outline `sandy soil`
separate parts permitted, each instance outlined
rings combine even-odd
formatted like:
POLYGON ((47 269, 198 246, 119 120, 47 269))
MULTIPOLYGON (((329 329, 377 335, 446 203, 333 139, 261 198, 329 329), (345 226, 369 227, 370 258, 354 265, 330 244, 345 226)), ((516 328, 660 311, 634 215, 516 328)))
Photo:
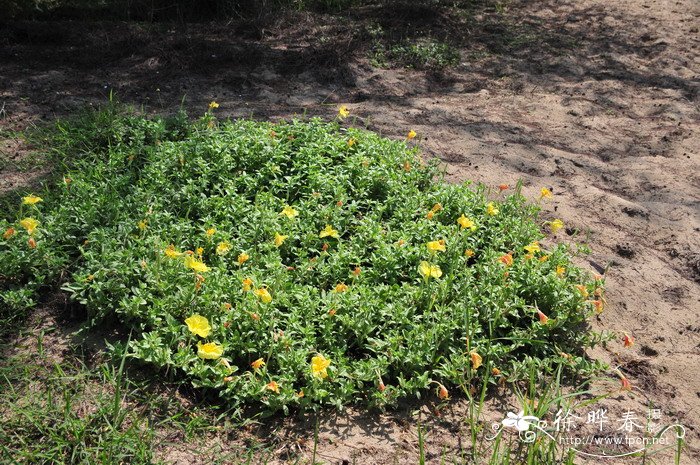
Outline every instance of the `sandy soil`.
MULTIPOLYGON (((593 324, 596 329, 632 334, 638 342, 630 349, 623 348, 620 338, 591 353, 624 371, 635 386, 644 391, 665 416, 687 426, 688 453, 683 463, 700 463, 700 205, 700 5, 696 1, 632 0, 622 5, 601 0, 543 1, 511 2, 504 13, 483 6, 461 15, 438 13, 415 6, 393 10, 359 9, 343 17, 296 13, 253 26, 235 23, 176 26, 111 23, 19 23, 5 26, 0 42, 0 129, 22 129, 42 119, 52 119, 88 105, 102 104, 111 89, 121 99, 154 112, 173 111, 186 95, 185 107, 196 113, 214 99, 221 104, 219 114, 232 117, 279 118, 299 114, 333 116, 339 103, 347 103, 357 122, 390 137, 403 137, 410 128, 418 132, 425 155, 444 160, 449 180, 471 179, 491 186, 523 180, 526 194, 536 197, 541 186, 549 186, 556 196, 545 207, 544 218, 559 218, 588 241, 594 252, 581 265, 607 276, 607 308, 593 324), (371 40, 366 26, 379 24, 393 37, 435 37, 448 40, 460 48, 462 64, 445 71, 374 68, 368 59, 371 40)), ((408 406, 392 415, 328 415, 320 420, 318 458, 331 463, 417 463, 416 411, 423 411, 430 463, 439 462, 441 451, 458 450, 465 436, 464 401, 456 401, 454 407, 435 418, 430 403, 408 406)), ((280 445, 274 460, 310 453, 312 419, 282 421, 247 431, 280 445)), ((24 154, 21 143, 8 138, 0 147, 9 161, 0 166, 0 192, 37 182, 39 170, 21 173, 14 165, 24 154)), ((201 463, 227 450, 229 438, 212 435, 205 455, 189 443, 167 438, 175 444, 163 449, 163 456, 176 463, 201 463)), ((642 397, 623 397, 617 409, 646 408, 642 397)), ((516 406, 492 406, 492 421, 516 406)), ((641 459, 628 459, 619 463, 641 463, 641 459)))

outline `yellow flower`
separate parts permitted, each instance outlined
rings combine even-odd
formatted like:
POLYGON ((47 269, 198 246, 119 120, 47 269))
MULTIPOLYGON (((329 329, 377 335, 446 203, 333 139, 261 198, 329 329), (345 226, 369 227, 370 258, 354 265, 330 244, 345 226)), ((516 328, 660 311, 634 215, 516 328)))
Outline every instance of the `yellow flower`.
POLYGON ((414 130, 410 130, 407 135, 407 139, 410 140, 414 139, 417 135, 417 134, 414 130))
POLYGON ((265 288, 260 288, 256 290, 255 289, 254 294, 264 303, 269 303, 272 301, 272 297, 268 290, 265 288))
POLYGON ((535 241, 524 247, 524 251, 525 250, 530 254, 535 254, 533 253, 538 252, 541 250, 538 241, 535 241))
POLYGON ((564 225, 563 221, 559 219, 555 219, 549 224, 551 233, 556 235, 557 231, 558 231, 564 227, 564 225))
POLYGON ((442 207, 441 203, 437 203, 431 208, 431 212, 432 211, 436 213, 442 210, 443 210, 443 205, 442 207))
POLYGON ((248 278, 244 278, 242 282, 244 292, 250 291, 252 288, 253 283, 252 279, 248 278))
POLYGON ((35 231, 39 224, 39 223, 36 219, 32 218, 24 218, 18 223, 24 228, 25 228, 29 235, 32 235, 35 231))
POLYGON ((204 344, 203 345, 200 341, 197 345, 198 349, 197 355, 203 359, 210 359, 212 360, 220 358, 223 354, 223 347, 216 343, 212 342, 204 344))
POLYGON ((486 213, 490 216, 494 216, 498 215, 499 211, 499 209, 495 206, 493 202, 489 202, 487 205, 486 213))
POLYGON ((279 385, 278 383, 274 381, 271 381, 265 386, 267 390, 270 390, 276 393, 279 393, 280 389, 279 385))
POLYGON ((265 360, 264 362, 263 358, 259 358, 251 363, 251 367, 255 370, 257 370, 266 365, 265 360))
POLYGON ((185 266, 199 273, 207 272, 210 270, 208 266, 201 261, 197 260, 193 256, 189 255, 185 259, 185 266))
POLYGON ((215 101, 213 101, 209 103, 209 110, 211 110, 215 109, 219 107, 219 104, 215 101))
POLYGON ((211 237, 212 236, 216 233, 216 229, 214 228, 210 228, 206 230, 206 235, 211 237))
POLYGON ((203 254, 204 249, 202 247, 198 247, 196 250, 196 254, 201 258, 203 254))
POLYGON ((352 147, 356 142, 354 138, 350 138, 347 143, 349 147, 352 147))
POLYGON ((426 281, 431 278, 440 278, 442 275, 442 271, 438 265, 433 265, 426 261, 422 261, 418 268, 419 273, 424 277, 426 281))
POLYGON ((472 350, 470 353, 470 357, 472 365, 472 368, 475 370, 479 368, 482 364, 483 359, 482 358, 476 351, 472 350))
POLYGON ((346 105, 341 105, 338 110, 338 117, 341 119, 343 119, 349 116, 350 113, 346 105))
POLYGON ((427 247, 429 252, 431 253, 435 253, 439 251, 446 251, 445 242, 444 240, 440 240, 436 241, 432 241, 427 243, 426 246, 427 247))
POLYGON ((544 255, 539 258, 540 263, 541 262, 546 262, 549 258, 549 256, 548 255, 544 255))
POLYGON ((173 244, 169 244, 166 248, 164 252, 167 257, 172 258, 176 258, 182 255, 182 253, 178 252, 173 244))
POLYGON ((327 225, 324 229, 320 231, 319 236, 320 238, 331 237, 336 238, 336 239, 340 237, 338 231, 334 229, 331 225, 327 225))
POLYGON ((299 212, 292 207, 287 205, 283 209, 280 213, 280 215, 283 215, 290 219, 292 219, 298 216, 299 212))
POLYGON ((463 230, 464 229, 468 228, 472 231, 476 230, 476 226, 474 222, 462 214, 458 219, 457 222, 463 230))
POLYGON ((545 198, 551 198, 553 195, 551 191, 547 187, 543 187, 540 191, 540 199, 545 198))
POLYGON ((566 270, 566 268, 562 266, 557 266, 556 269, 556 274, 559 276, 563 276, 566 270))
POLYGON ((23 199, 22 203, 28 205, 34 205, 44 200, 40 197, 36 196, 32 194, 32 195, 27 196, 23 197, 23 199))
POLYGON ((231 249, 231 244, 225 241, 219 243, 216 248, 216 254, 222 256, 226 255, 231 249))
POLYGON ((246 261, 248 261, 250 257, 247 253, 244 252, 238 255, 237 261, 239 265, 243 265, 246 261))
POLYGON ((331 360, 327 359, 322 355, 318 354, 312 358, 311 365, 311 370, 313 376, 320 379, 324 379, 328 376, 327 372, 327 368, 331 365, 331 360))
POLYGON ((190 332, 199 336, 205 338, 210 334, 212 329, 206 317, 202 316, 198 314, 194 314, 185 320, 185 324, 186 323, 190 332))
POLYGON ((336 285, 333 292, 340 293, 344 292, 348 290, 348 286, 347 285, 343 283, 340 283, 336 285))
POLYGON ((466 249, 464 254, 468 257, 471 257, 475 255, 475 253, 473 249, 466 249))
POLYGON ((430 220, 434 218, 435 212, 431 210, 427 213, 426 218, 430 220))
POLYGON ((140 230, 143 231, 147 228, 147 220, 140 220, 137 225, 140 230))
POLYGON ((274 243, 276 247, 280 247, 288 237, 287 235, 282 235, 278 233, 275 233, 274 243))

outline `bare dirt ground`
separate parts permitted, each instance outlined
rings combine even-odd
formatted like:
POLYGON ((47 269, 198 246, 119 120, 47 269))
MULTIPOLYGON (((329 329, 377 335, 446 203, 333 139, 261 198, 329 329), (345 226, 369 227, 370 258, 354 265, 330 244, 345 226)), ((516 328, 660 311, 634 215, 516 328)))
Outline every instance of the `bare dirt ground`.
MULTIPOLYGON (((545 207, 544 218, 562 218, 569 229, 582 231, 594 252, 581 265, 607 276, 607 308, 593 324, 596 329, 633 334, 637 344, 625 350, 620 339, 590 353, 618 367, 661 408, 664 415, 687 426, 688 451, 681 463, 700 463, 700 128, 700 5, 696 0, 564 1, 547 0, 511 2, 504 11, 483 6, 457 14, 410 6, 393 9, 362 8, 341 16, 295 13, 252 26, 240 24, 157 25, 65 22, 4 24, 0 40, 0 129, 22 129, 41 120, 65 115, 84 106, 104 103, 111 89, 122 100, 155 112, 174 111, 186 95, 185 108, 202 113, 211 99, 221 104, 217 114, 231 117, 278 118, 304 114, 334 117, 339 102, 347 104, 357 124, 399 139, 411 128, 418 132, 425 155, 443 160, 450 180, 470 179, 491 186, 523 180, 525 194, 535 198, 541 186, 549 186, 556 196, 545 207), (379 68, 370 65, 372 39, 367 28, 378 25, 394 38, 434 37, 455 44, 461 52, 461 64, 443 71, 379 68)), ((429 403, 384 415, 357 413, 322 417, 319 429, 318 459, 335 463, 418 463, 415 408, 430 413, 429 403)), ((459 450, 466 427, 462 421, 465 405, 459 401, 440 417, 424 416, 430 463, 439 462, 441 451, 459 450)), ((315 423, 308 419, 282 421, 255 431, 279 446, 275 460, 308 453, 315 423)), ((211 434, 204 448, 169 436, 161 456, 176 463, 203 463, 227 449, 230 438, 211 434)), ((8 137, 0 147, 9 163, 0 166, 0 192, 36 183, 42 171, 19 172, 14 165, 24 154, 21 143, 8 137)), ((626 400, 624 406, 644 408, 640 398, 626 400)), ((618 463, 642 463, 638 458, 618 463)))

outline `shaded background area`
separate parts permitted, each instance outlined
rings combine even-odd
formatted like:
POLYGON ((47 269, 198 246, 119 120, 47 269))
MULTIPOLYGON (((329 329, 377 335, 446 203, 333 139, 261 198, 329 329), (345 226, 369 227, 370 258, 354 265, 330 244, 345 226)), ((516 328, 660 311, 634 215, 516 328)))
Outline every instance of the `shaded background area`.
MULTIPOLYGON (((9 0, 0 0, 0 11, 13 11, 17 18, 0 23, 0 193, 36 184, 51 168, 33 156, 17 130, 106 102, 110 94, 147 112, 172 113, 182 105, 194 116, 203 113, 211 100, 219 102, 218 116, 276 119, 308 114, 333 118, 339 104, 348 104, 354 124, 400 139, 411 129, 418 132, 425 155, 443 160, 449 180, 472 180, 492 186, 524 180, 526 194, 534 198, 542 185, 550 187, 556 196, 544 208, 543 219, 562 218, 576 241, 586 240, 594 252, 580 263, 593 272, 607 272, 607 308, 594 324, 598 330, 632 333, 638 342, 630 351, 618 340, 592 353, 619 367, 671 417, 688 426, 688 444, 697 459, 700 398, 700 222, 700 7, 696 1, 633 0, 620 5, 600 0, 560 1, 371 2, 319 1, 200 2, 195 10, 178 1, 90 3, 101 8, 91 11, 66 7, 41 12, 13 0, 14 10, 1 8, 9 0)), ((405 417, 383 419, 378 430, 366 426, 378 419, 328 418, 321 427, 323 454, 341 459, 352 456, 373 457, 385 464, 397 457, 415 457, 405 417)), ((433 450, 457 445, 450 438, 465 432, 456 410, 453 423, 435 427, 433 450)), ((195 463, 185 442, 169 452, 183 463, 195 463)), ((275 431, 281 447, 294 435, 284 428, 275 431)), ((630 406, 643 406, 638 398, 630 406)))

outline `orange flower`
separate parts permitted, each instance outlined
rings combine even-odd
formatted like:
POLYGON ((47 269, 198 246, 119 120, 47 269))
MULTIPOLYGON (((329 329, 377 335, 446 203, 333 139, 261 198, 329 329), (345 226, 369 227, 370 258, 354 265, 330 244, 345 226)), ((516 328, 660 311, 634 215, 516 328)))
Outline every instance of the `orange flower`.
POLYGON ((32 237, 31 236, 28 240, 28 246, 33 249, 37 247, 37 244, 34 238, 32 237))
POLYGON ((506 190, 509 189, 509 185, 507 184, 500 184, 498 187, 501 192, 506 190))
POLYGON ((378 385, 378 389, 380 392, 384 392, 386 388, 385 385, 381 379, 380 378, 378 385))
POLYGON ((251 318, 255 321, 259 321, 260 320, 260 316, 256 313, 254 312, 250 314, 251 318))
POLYGON ((404 171, 409 172, 411 171, 411 165, 409 161, 405 161, 403 165, 403 167, 404 171))
POLYGON ((634 345, 635 338, 634 337, 629 335, 626 333, 624 333, 624 335, 622 339, 624 344, 624 347, 630 347, 634 345))
MULTIPOLYGON (((202 275, 196 274, 195 275, 195 288, 196 290, 200 290, 205 280, 205 279, 202 275)), ((145 266, 145 262, 143 262, 144 264, 145 266)))
POLYGON ((543 312, 538 309, 537 311, 537 315, 539 319, 540 324, 546 324, 549 320, 549 319, 543 312))
POLYGON ((417 133, 413 130, 412 129, 408 132, 407 137, 407 139, 410 140, 414 139, 417 135, 417 133))
POLYGON ((247 253, 243 252, 238 256, 237 261, 239 265, 243 265, 246 261, 248 261, 250 257, 247 253))
POLYGON ((429 211, 426 216, 426 218, 430 220, 433 219, 435 212, 431 211, 429 211))
POLYGON ((626 377, 622 376, 621 379, 621 390, 624 391, 630 391, 632 390, 632 386, 630 382, 626 377))
POLYGON ((575 285, 576 289, 580 292, 583 297, 586 298, 588 297, 588 292, 585 285, 575 285))
POLYGON ((354 276, 357 277, 361 274, 361 268, 358 266, 356 266, 352 273, 353 273, 354 276))
POLYGON ((266 365, 265 360, 264 362, 263 358, 258 358, 260 359, 257 359, 251 363, 251 367, 255 370, 257 370, 261 368, 266 365))
POLYGON ((473 370, 477 370, 482 364, 483 359, 482 358, 475 350, 473 350, 469 353, 471 361, 473 370))
POLYGON ((444 208, 443 207, 440 203, 436 203, 431 209, 431 211, 436 212, 440 211, 444 208))
POLYGON ((513 260, 512 253, 510 252, 506 254, 501 256, 499 259, 499 261, 507 266, 509 266, 513 264, 513 260))
POLYGON ((4 239, 8 239, 14 235, 16 231, 15 230, 14 228, 10 227, 4 232, 3 237, 4 239))
POLYGON ((279 394, 280 388, 278 383, 274 381, 270 381, 266 386, 266 389, 272 391, 279 394))
POLYGON ((498 368, 494 367, 493 367, 491 371, 492 375, 497 376, 501 374, 501 372, 498 368))
POLYGON ((245 291, 246 292, 251 290, 253 285, 253 283, 252 279, 248 278, 244 278, 242 282, 243 286, 243 291, 245 291))
POLYGON ((595 300, 592 301, 592 302, 595 308, 595 310, 597 314, 601 314, 603 312, 604 306, 603 301, 599 299, 595 300))
POLYGON ((331 309, 328 311, 328 315, 331 316, 335 316, 337 312, 336 309, 331 309))
POLYGON ((443 400, 447 400, 449 397, 449 393, 445 386, 441 384, 439 384, 438 395, 439 399, 443 400))

